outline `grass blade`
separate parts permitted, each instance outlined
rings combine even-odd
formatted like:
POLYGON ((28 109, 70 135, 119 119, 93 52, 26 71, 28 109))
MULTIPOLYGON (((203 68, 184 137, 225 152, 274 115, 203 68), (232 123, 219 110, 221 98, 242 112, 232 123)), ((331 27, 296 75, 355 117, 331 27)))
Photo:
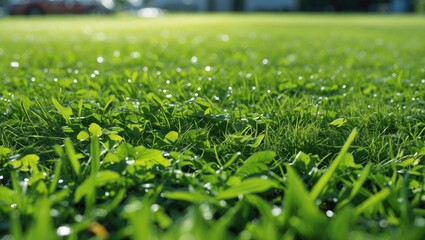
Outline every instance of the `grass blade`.
POLYGON ((239 185, 232 187, 229 188, 219 193, 217 197, 219 199, 226 199, 235 198, 241 195, 253 193, 258 193, 266 191, 270 189, 271 188, 277 188, 278 184, 275 182, 269 179, 259 178, 249 178, 249 179, 242 181, 239 185))
POLYGON ((98 137, 95 135, 93 135, 91 139, 90 150, 90 156, 91 176, 96 176, 97 172, 99 171, 100 165, 100 146, 98 137))
POLYGON ((67 158, 74 172, 74 173, 77 177, 80 176, 80 168, 81 168, 79 160, 80 159, 83 157, 81 154, 77 154, 75 151, 72 141, 68 138, 64 141, 65 150, 68 157, 69 158, 67 158))
POLYGON ((72 109, 67 107, 63 107, 56 99, 57 98, 52 97, 51 99, 55 107, 59 112, 62 116, 68 125, 70 125, 71 124, 70 117, 73 113, 72 114, 72 109))
POLYGON ((376 205, 384 200, 389 196, 391 192, 390 190, 385 188, 386 189, 383 189, 377 193, 370 197, 358 206, 355 211, 355 214, 358 215, 364 212, 369 208, 376 205))
POLYGON ((370 173, 370 172, 372 165, 371 163, 368 163, 361 173, 358 180, 353 184, 353 187, 348 198, 340 202, 337 207, 339 209, 343 207, 347 204, 357 195, 364 183, 367 179, 370 173))
POLYGON ((345 154, 348 150, 351 144, 354 140, 358 133, 358 131, 355 127, 351 133, 337 156, 330 166, 326 173, 322 175, 320 179, 318 181, 313 187, 310 193, 310 197, 313 199, 317 199, 320 194, 326 186, 329 181, 343 159, 343 158, 345 154))

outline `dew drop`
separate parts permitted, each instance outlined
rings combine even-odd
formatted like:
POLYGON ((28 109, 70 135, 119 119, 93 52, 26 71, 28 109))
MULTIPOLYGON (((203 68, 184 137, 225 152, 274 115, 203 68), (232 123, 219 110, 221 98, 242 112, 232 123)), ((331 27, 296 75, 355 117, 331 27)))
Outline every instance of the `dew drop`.
POLYGON ((50 212, 50 216, 55 217, 59 216, 59 211, 56 209, 51 209, 50 212))
POLYGON ((96 61, 99 63, 103 63, 104 62, 104 58, 99 56, 100 57, 97 57, 96 61))
POLYGON ((77 214, 76 216, 75 214, 74 220, 77 222, 81 222, 85 219, 84 218, 81 214, 77 214))
POLYGON ((209 72, 210 70, 211 72, 211 67, 210 66, 206 66, 205 69, 205 71, 209 72))
POLYGON ((151 209, 152 212, 157 212, 160 208, 161 207, 157 204, 153 204, 150 209, 151 209))
POLYGON ((60 226, 59 229, 58 227, 56 232, 58 236, 67 236, 71 234, 72 232, 72 231, 71 227, 67 225, 62 225, 64 226, 60 226))
POLYGON ((203 216, 205 220, 211 220, 213 218, 213 214, 209 205, 205 203, 202 203, 200 206, 200 208, 202 215, 203 216))
POLYGON ((139 52, 135 51, 130 54, 131 58, 137 59, 135 58, 140 58, 141 54, 139 52))
POLYGON ((228 42, 230 39, 229 35, 225 34, 223 34, 220 36, 220 40, 224 42, 228 42))
POLYGON ((379 222, 379 226, 382 228, 384 228, 388 227, 388 221, 386 220, 380 220, 379 222))
POLYGON ((18 68, 19 66, 19 62, 15 61, 14 61, 10 63, 10 66, 14 68, 18 68))
POLYGON ((126 158, 125 161, 127 165, 131 165, 134 164, 135 160, 132 160, 128 158, 126 158))
POLYGON ((272 215, 274 216, 278 216, 282 213, 282 209, 279 207, 275 206, 272 210, 272 215))
POLYGON ((330 210, 327 210, 326 212, 326 216, 331 218, 332 217, 334 216, 334 212, 330 210))

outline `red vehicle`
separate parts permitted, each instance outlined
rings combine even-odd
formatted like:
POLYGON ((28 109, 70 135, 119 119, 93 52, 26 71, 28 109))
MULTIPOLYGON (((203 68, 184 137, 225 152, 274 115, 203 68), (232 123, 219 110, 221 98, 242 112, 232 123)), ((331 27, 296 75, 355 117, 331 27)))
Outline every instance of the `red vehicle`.
POLYGON ((74 14, 97 13, 108 13, 112 12, 113 4, 113 0, 94 1, 96 0, 11 0, 6 10, 9 14, 14 15, 33 15, 56 14, 74 14))

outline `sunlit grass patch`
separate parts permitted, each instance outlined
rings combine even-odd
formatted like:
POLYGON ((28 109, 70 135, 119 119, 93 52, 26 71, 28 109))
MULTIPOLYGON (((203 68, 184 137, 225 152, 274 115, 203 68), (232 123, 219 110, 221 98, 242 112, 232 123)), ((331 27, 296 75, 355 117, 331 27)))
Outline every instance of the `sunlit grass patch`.
POLYGON ((425 234, 424 188, 425 74, 425 19, 419 16, 341 15, 183 15, 144 19, 120 16, 102 17, 3 18, 0 22, 0 86, 0 236, 5 239, 57 238, 164 239, 192 238, 197 239, 279 239, 283 237, 300 239, 391 238, 421 239, 425 234))

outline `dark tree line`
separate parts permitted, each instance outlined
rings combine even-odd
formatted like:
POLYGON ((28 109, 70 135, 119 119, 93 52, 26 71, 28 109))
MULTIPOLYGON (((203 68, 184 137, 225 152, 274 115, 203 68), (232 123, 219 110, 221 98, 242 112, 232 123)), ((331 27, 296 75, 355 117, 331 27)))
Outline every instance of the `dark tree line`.
MULTIPOLYGON (((390 5, 392 0, 299 0, 300 6, 300 11, 344 11, 348 12, 357 11, 364 12, 375 11, 379 10, 379 7, 385 5, 390 5)), ((408 0, 409 4, 410 10, 414 10, 414 5, 417 0, 408 0)))

